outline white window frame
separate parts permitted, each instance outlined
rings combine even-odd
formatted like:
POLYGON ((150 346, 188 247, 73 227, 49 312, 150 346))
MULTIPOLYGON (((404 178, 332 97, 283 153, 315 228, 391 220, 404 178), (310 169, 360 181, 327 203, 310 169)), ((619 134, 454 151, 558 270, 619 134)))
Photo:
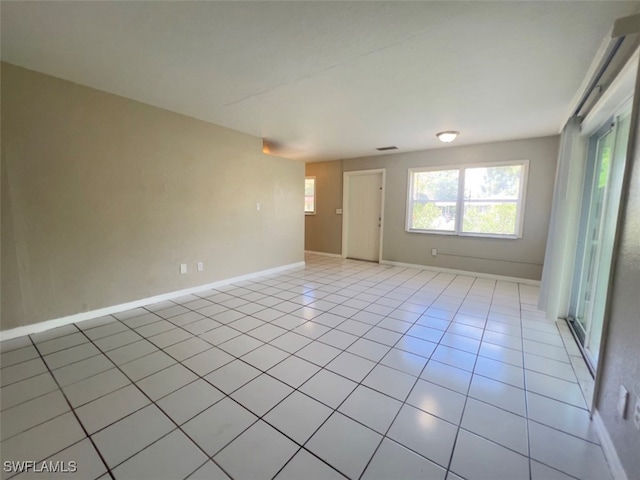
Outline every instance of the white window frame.
POLYGON ((526 195, 528 181, 529 159, 522 160, 503 161, 449 165, 442 165, 431 167, 417 167, 408 169, 406 207, 405 232, 414 233, 474 237, 480 237, 510 239, 517 239, 522 238, 523 232, 526 195), (502 166, 514 166, 516 165, 522 166, 522 173, 516 212, 516 233, 512 235, 480 233, 462 232, 464 214, 464 185, 466 169, 502 166), (413 184, 412 179, 414 173, 437 171, 446 171, 448 170, 458 170, 458 188, 456 206, 456 220, 454 230, 450 231, 420 229, 412 228, 411 221, 413 214, 413 184))
MULTIPOLYGON (((310 180, 312 179, 314 184, 313 201, 313 211, 306 211, 306 208, 305 210, 305 215, 316 215, 317 205, 317 183, 316 176, 305 176, 305 182, 306 184, 306 180, 310 180)), ((306 195, 305 193, 305 197, 306 199, 306 195)))

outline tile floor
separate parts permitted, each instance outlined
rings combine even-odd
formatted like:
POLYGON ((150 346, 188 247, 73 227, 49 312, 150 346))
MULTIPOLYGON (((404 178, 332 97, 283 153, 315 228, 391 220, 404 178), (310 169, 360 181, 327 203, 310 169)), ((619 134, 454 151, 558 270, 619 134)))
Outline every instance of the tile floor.
MULTIPOLYGON (((579 378, 585 376, 570 337, 536 310, 537 286, 309 255, 306 267, 16 339, 1 343, 1 460, 76 461, 77 472, 62 478, 103 479, 363 479, 504 480, 611 479, 611 474, 589 419, 579 378)), ((2 478, 60 478, 55 475, 8 472, 3 467, 2 478)))

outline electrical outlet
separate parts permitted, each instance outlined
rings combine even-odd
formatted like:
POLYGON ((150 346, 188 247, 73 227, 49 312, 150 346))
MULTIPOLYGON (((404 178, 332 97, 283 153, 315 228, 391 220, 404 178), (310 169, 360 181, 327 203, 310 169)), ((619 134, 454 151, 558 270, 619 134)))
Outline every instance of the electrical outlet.
POLYGON ((182 274, 186 274, 188 270, 187 269, 187 264, 180 264, 180 273, 182 274))
POLYGON ((432 248, 431 251, 431 255, 433 256, 437 256, 437 250, 436 248, 432 248))
POLYGON ((197 271, 201 272, 202 271, 204 270, 204 263, 202 262, 198 262, 197 265, 197 271))
POLYGON ((633 412, 633 419, 635 427, 639 430, 640 430, 640 396, 639 396, 635 398, 637 399, 636 400, 633 412))
POLYGON ((261 205, 260 203, 256 203, 256 211, 260 211, 261 209, 261 205))
POLYGON ((617 406, 617 411, 620 417, 620 418, 624 419, 626 414, 627 408, 628 396, 628 392, 626 388, 621 384, 619 391, 618 401, 617 406))

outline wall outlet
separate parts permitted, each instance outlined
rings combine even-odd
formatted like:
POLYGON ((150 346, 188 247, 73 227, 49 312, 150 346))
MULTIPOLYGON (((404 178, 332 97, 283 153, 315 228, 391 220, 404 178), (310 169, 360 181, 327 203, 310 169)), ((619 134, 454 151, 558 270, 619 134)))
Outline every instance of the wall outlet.
POLYGON ((202 262, 198 262, 197 265, 197 271, 201 272, 202 271, 204 270, 204 263, 202 262))
POLYGON ((633 419, 635 427, 639 430, 640 430, 640 396, 639 396, 637 397, 636 398, 635 405, 633 411, 633 419))
POLYGON ((261 205, 260 203, 256 203, 256 211, 260 211, 261 209, 261 205))
POLYGON ((343 214, 343 210, 341 208, 337 208, 339 209, 336 209, 336 213, 337 215, 341 215, 343 214))
POLYGON ((622 384, 619 389, 619 392, 617 406, 617 411, 620 417, 620 418, 624 419, 626 414, 627 409, 628 397, 628 391, 622 384))
POLYGON ((180 264, 180 273, 182 274, 186 274, 188 270, 187 269, 187 264, 180 264))
POLYGON ((432 248, 431 251, 431 255, 433 256, 437 256, 437 250, 436 248, 432 248))

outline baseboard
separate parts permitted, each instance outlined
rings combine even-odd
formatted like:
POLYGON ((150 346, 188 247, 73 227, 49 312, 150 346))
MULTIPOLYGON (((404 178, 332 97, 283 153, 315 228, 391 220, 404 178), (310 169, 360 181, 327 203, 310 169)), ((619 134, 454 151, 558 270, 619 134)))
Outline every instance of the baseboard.
POLYGON ((325 252, 313 251, 305 250, 305 254, 312 254, 317 255, 330 257, 337 258, 342 258, 342 256, 341 254, 329 253, 325 252))
POLYGON ((305 266, 305 261, 298 262, 251 273, 185 289, 129 302, 86 312, 76 314, 23 326, 3 331, 0 331, 0 341, 6 340, 26 335, 37 333, 62 326, 108 315, 168 300, 175 298, 208 290, 235 283, 281 272, 305 266))
POLYGON ((597 434, 600 440, 603 451, 611 470, 614 480, 629 480, 621 463, 614 445, 610 437, 607 429, 597 409, 593 412, 592 420, 597 434))
POLYGON ((522 278, 490 274, 462 270, 452 269, 407 263, 384 260, 380 260, 380 264, 425 270, 431 270, 446 273, 467 275, 490 279, 508 281, 537 286, 540 286, 540 281, 522 278))

